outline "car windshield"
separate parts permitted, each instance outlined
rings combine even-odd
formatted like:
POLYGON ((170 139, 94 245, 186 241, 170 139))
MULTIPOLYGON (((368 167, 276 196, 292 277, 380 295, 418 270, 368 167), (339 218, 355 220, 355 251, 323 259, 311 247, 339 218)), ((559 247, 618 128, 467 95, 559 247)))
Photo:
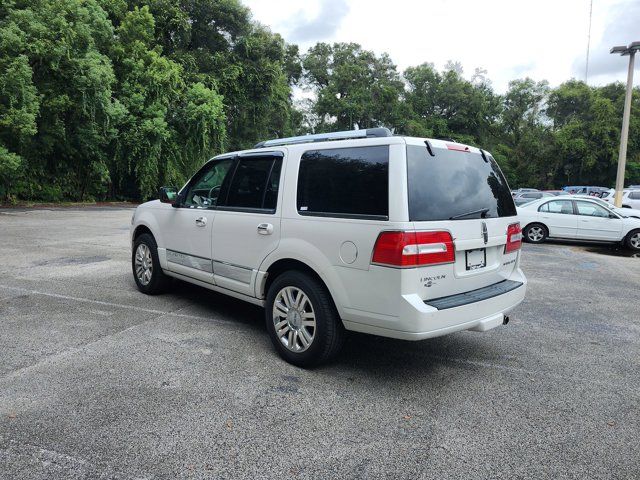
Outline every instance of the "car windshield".
POLYGON ((517 215, 511 192, 503 175, 494 159, 487 155, 486 160, 478 153, 465 152, 441 149, 434 149, 435 156, 431 155, 425 146, 408 145, 407 150, 409 213, 411 221, 462 220, 477 218, 506 217, 517 215))

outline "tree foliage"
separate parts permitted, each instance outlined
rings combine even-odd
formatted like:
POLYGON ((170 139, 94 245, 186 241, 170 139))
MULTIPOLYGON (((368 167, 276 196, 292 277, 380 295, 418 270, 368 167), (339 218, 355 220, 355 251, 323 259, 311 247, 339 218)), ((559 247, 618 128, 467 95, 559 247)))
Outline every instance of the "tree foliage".
MULTIPOLYGON (((0 5, 0 198, 56 201, 111 198, 146 199, 153 197, 161 184, 180 184, 211 156, 224 151, 246 148, 263 139, 312 132, 385 126, 400 134, 454 139, 491 150, 513 186, 556 187, 565 184, 612 184, 615 176, 624 93, 622 83, 595 88, 573 79, 552 90, 547 83, 526 79, 513 80, 504 94, 496 93, 480 67, 467 79, 460 63, 450 60, 442 71, 427 62, 399 72, 387 54, 378 55, 354 43, 317 44, 304 53, 252 19, 250 11, 237 0, 5 0, 0 5), (294 87, 309 92, 303 99, 294 99, 294 87)), ((640 183, 640 94, 634 93, 628 152, 628 182, 640 183)))

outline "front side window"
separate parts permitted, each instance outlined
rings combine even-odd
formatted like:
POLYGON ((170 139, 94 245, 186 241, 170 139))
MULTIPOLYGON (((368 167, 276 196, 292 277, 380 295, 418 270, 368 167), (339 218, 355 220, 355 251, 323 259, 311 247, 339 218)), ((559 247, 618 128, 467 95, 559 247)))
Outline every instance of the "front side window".
POLYGON ((222 160, 215 160, 206 165, 197 175, 189 188, 185 197, 184 204, 191 208, 207 208, 216 206, 224 180, 232 165, 233 159, 224 159, 222 160))
POLYGON ((594 203, 577 201, 576 201, 578 213, 579 215, 606 218, 610 217, 610 212, 606 209, 594 203))
POLYGON ((388 219, 388 176, 389 146, 370 146, 349 148, 314 150, 305 152, 301 157, 297 191, 297 209, 299 214, 337 217, 383 219, 388 219))
POLYGON ((640 191, 634 191, 629 193, 629 199, 640 200, 640 191))
POLYGON ((571 215, 574 214, 573 209, 572 201, 566 200, 555 200, 545 203, 539 207, 539 211, 546 213, 563 214, 567 214, 571 215))
POLYGON ((264 158, 240 158, 230 183, 226 199, 219 205, 231 208, 268 210, 275 211, 279 184, 281 165, 281 158, 266 157, 264 158))

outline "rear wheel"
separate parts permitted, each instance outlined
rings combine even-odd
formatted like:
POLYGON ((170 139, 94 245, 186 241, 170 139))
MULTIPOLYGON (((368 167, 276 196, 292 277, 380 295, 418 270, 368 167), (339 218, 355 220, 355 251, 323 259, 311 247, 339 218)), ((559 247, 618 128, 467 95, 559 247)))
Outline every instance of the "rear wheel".
POLYGON ((526 226, 524 233, 524 238, 526 242, 533 243, 541 243, 545 241, 548 236, 548 232, 545 226, 541 224, 535 223, 526 226))
POLYGON ((132 265, 133 275, 137 286, 140 291, 146 294, 153 295, 163 292, 166 288, 170 279, 164 274, 160 265, 155 238, 151 235, 146 233, 137 237, 134 242, 132 254, 132 265))
POLYGON ((635 251, 640 251, 640 230, 633 230, 627 235, 625 243, 628 248, 635 251))
POLYGON ((312 276, 298 271, 287 271, 277 277, 269 287, 265 309, 267 330, 274 346, 282 358, 294 365, 306 368, 315 366, 331 359, 339 352, 344 342, 345 330, 331 297, 325 286, 312 276))

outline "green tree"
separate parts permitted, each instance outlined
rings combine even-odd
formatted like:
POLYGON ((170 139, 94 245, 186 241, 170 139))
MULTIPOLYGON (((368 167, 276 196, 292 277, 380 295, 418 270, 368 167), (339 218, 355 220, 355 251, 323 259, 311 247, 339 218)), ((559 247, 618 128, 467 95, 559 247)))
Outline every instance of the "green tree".
POLYGON ((337 43, 332 46, 324 43, 318 43, 304 56, 303 63, 305 70, 305 84, 313 90, 317 97, 313 110, 318 116, 319 121, 318 130, 340 130, 384 126, 393 127, 399 123, 400 98, 404 88, 395 66, 388 55, 377 56, 372 52, 364 50, 357 44, 349 43, 337 43))
POLYGON ((466 143, 486 145, 491 135, 491 126, 496 120, 500 112, 500 98, 494 94, 488 83, 476 75, 474 83, 462 78, 462 68, 459 63, 452 63, 443 73, 438 72, 432 64, 427 63, 405 69, 404 76, 407 86, 405 96, 407 121, 401 130, 413 135, 441 138, 452 138, 466 143))

